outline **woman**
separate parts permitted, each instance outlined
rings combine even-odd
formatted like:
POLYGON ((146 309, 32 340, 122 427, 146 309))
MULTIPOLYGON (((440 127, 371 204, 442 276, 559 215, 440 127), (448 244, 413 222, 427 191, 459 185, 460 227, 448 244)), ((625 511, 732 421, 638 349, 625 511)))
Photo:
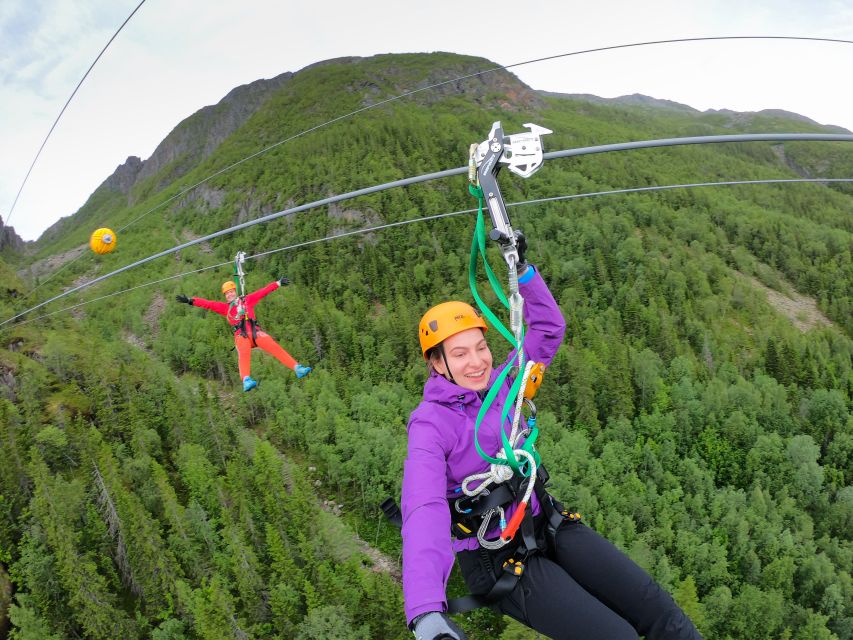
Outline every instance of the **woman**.
MULTIPOLYGON (((485 336, 488 327, 472 307, 459 301, 436 305, 425 314, 419 326, 421 347, 430 370, 422 402, 411 414, 408 425, 408 453, 404 468, 402 499, 403 529, 403 585, 407 622, 418 640, 452 639, 465 640, 464 634, 447 616, 446 584, 456 556, 467 585, 474 594, 496 593, 498 581, 504 581, 507 567, 520 575, 511 578, 508 589, 492 606, 547 636, 556 639, 610 640, 635 639, 642 633, 648 640, 701 639, 697 630, 675 603, 648 574, 604 538, 579 522, 578 514, 568 514, 541 489, 531 497, 529 534, 521 535, 521 529, 505 548, 483 549, 475 536, 451 535, 452 518, 448 500, 455 500, 466 477, 489 470, 489 464, 479 456, 474 443, 475 422, 485 392, 514 355, 496 370, 485 336), (513 564, 526 543, 531 550, 524 554, 524 564, 513 564)), ((524 342, 525 358, 548 365, 562 342, 566 324, 555 301, 535 267, 521 263, 518 270, 527 331, 524 342)), ((477 436, 483 451, 492 456, 501 446, 500 424, 502 405, 514 399, 508 398, 511 381, 507 378, 480 426, 477 436)), ((488 542, 497 539, 501 531, 497 526, 484 536, 488 542)), ((510 521, 517 501, 507 504, 506 519, 510 521)), ((508 417, 505 432, 511 431, 508 417)))
POLYGON ((259 384, 250 375, 252 347, 258 347, 272 355, 289 368, 295 371, 297 378, 305 377, 313 368, 300 364, 270 336, 259 328, 255 317, 254 308, 258 301, 273 291, 290 283, 285 276, 262 288, 241 298, 237 295, 236 284, 232 281, 227 281, 222 284, 221 290, 225 298, 226 302, 208 300, 196 297, 190 298, 182 294, 176 296, 176 301, 211 310, 224 316, 234 329, 235 342, 238 353, 238 365, 244 392, 250 391, 259 384))

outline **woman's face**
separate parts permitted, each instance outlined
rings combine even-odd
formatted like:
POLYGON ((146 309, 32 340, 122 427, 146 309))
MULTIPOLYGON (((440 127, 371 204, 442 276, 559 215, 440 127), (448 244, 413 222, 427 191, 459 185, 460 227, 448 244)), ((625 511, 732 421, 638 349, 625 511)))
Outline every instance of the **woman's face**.
POLYGON ((237 294, 235 289, 231 289, 227 291, 226 291, 224 295, 226 300, 229 304, 234 301, 237 297, 237 294))
POLYGON ((432 361, 433 368, 440 374, 447 376, 447 365, 456 384, 464 388, 479 391, 487 388, 492 369, 492 355, 487 344, 483 331, 479 328, 471 328, 449 337, 443 343, 447 363, 439 356, 432 361))

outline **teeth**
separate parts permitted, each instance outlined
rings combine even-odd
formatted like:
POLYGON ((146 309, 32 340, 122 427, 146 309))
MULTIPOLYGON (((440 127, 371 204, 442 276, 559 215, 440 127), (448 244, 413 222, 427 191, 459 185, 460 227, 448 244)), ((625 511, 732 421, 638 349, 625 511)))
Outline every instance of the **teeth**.
POLYGON ((475 373, 469 374, 468 373, 466 377, 480 377, 485 374, 485 370, 480 370, 482 371, 475 373))

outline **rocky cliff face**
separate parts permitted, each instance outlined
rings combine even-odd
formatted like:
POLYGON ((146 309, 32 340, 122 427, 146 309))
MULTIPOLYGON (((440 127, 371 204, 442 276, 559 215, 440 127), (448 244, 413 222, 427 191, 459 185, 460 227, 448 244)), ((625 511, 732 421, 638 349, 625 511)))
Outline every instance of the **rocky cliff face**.
POLYGON ((169 181, 181 176, 211 154, 225 139, 246 122, 270 96, 292 77, 293 73, 287 72, 270 79, 262 79, 233 89, 218 104, 205 107, 180 123, 157 147, 151 157, 143 162, 136 179, 142 180, 155 175, 172 163, 177 163, 169 177, 169 181))
MULTIPOLYGON (((160 188, 190 171, 214 152, 219 145, 246 122, 270 98, 294 77, 295 73, 287 72, 270 79, 262 79, 233 89, 218 104, 204 107, 178 124, 145 161, 132 155, 108 177, 96 191, 107 189, 127 195, 131 199, 133 186, 162 172, 160 188)), ((434 68, 419 83, 419 87, 413 87, 410 72, 395 72, 394 68, 383 67, 374 79, 356 82, 349 90, 363 92, 365 106, 385 99, 394 94, 437 85, 429 91, 416 94, 413 99, 427 103, 439 101, 448 95, 464 95, 470 100, 491 105, 495 95, 508 97, 500 106, 511 111, 525 111, 543 106, 544 100, 507 70, 497 70, 481 73, 483 69, 494 69, 494 64, 482 58, 454 57, 449 66, 434 68), (466 78, 453 82, 446 82, 460 77, 466 78)), ((386 56, 376 56, 368 59, 352 57, 323 61, 301 69, 298 74, 310 73, 318 67, 378 61, 386 56)), ((59 221, 43 233, 39 241, 49 241, 64 233, 67 224, 80 217, 75 214, 59 221)))
POLYGON ((177 163, 168 177, 170 182, 187 172, 207 157, 230 135, 246 122, 293 74, 288 72, 271 79, 262 79, 233 89, 218 104, 204 107, 180 123, 157 147, 149 159, 144 160, 132 155, 110 175, 98 189, 104 187, 127 194, 136 183, 157 174, 172 163, 177 163))
POLYGON ((0 219, 0 250, 12 249, 12 251, 19 252, 24 248, 24 242, 15 232, 13 227, 5 226, 1 216, 0 219))
POLYGON ((136 156, 129 156, 123 165, 119 165, 112 175, 105 180, 102 186, 122 193, 127 194, 135 183, 144 164, 142 160, 136 156))
MULTIPOLYGON (((151 157, 144 161, 136 156, 129 156, 94 192, 106 189, 128 195, 138 182, 159 173, 163 169, 174 162, 170 175, 163 181, 168 183, 186 173, 207 157, 230 135, 249 119, 293 74, 288 72, 271 79, 262 79, 233 89, 217 105, 207 106, 181 122, 157 147, 151 157)), ((50 241, 65 232, 66 224, 73 223, 77 213, 60 220, 45 231, 38 241, 50 241)))

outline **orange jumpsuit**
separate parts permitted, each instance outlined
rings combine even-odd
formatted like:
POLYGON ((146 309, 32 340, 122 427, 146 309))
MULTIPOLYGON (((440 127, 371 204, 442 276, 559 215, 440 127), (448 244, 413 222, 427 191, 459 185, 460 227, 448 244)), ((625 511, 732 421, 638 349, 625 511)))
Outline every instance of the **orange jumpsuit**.
POLYGON ((238 298, 232 303, 208 300, 197 297, 192 297, 192 305, 207 309, 224 316, 234 329, 235 342, 238 353, 238 363, 240 378, 243 379, 250 375, 251 361, 251 351, 253 347, 258 347, 272 355, 290 369, 295 369, 297 361, 270 336, 258 327, 255 316, 254 307, 258 301, 281 286, 275 281, 260 289, 247 295, 242 299, 238 298))

